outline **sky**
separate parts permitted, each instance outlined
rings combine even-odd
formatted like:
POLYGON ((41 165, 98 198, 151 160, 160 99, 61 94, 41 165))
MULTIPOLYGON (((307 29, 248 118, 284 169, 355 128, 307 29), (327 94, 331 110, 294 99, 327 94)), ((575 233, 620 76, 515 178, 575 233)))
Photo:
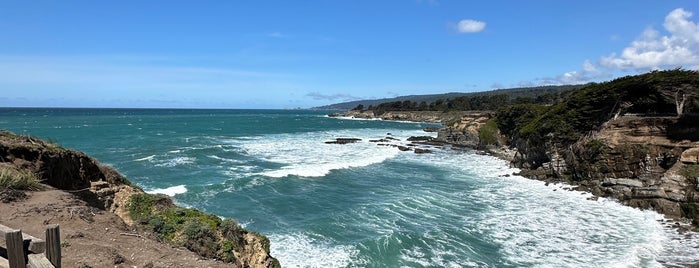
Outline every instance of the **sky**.
POLYGON ((306 108, 353 100, 384 98, 405 95, 484 91, 501 88, 598 82, 659 69, 699 69, 699 0, 603 0, 570 1, 550 0, 513 1, 380 0, 220 1, 51 1, 1 0, 0 5, 0 107, 106 107, 129 108, 306 108))

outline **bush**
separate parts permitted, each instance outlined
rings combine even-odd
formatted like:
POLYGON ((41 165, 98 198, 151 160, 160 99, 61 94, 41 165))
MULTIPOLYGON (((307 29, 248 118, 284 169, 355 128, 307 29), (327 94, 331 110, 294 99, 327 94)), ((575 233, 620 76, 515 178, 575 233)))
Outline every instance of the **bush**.
POLYGON ((498 145, 498 128, 495 118, 488 120, 479 130, 479 143, 482 145, 498 145))
POLYGON ((33 173, 29 171, 25 170, 18 170, 14 168, 10 167, 0 167, 0 188, 19 190, 39 190, 44 188, 37 176, 33 173))
POLYGON ((187 248, 203 257, 212 258, 216 257, 219 249, 219 240, 209 225, 203 224, 195 219, 190 219, 184 223, 183 230, 183 234, 185 238, 184 244, 187 248))

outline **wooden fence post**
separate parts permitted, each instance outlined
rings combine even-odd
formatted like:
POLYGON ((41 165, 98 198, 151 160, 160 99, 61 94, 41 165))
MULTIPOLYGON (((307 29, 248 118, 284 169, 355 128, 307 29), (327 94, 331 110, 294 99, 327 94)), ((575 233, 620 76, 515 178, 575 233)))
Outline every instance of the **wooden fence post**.
POLYGON ((26 268, 24 246, 21 230, 16 230, 5 233, 5 238, 6 242, 8 259, 10 268, 26 268))
POLYGON ((51 263, 55 268, 61 268, 61 252, 60 233, 59 226, 55 224, 53 225, 48 225, 46 228, 46 236, 45 234, 47 248, 45 253, 46 257, 51 263))

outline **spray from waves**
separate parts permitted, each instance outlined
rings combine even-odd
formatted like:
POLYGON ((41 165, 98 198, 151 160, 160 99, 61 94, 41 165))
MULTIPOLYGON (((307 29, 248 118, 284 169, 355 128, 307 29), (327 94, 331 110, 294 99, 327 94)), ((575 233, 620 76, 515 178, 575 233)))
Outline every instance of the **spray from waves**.
MULTIPOLYGON (((361 129, 362 130, 347 130, 331 132, 315 132, 288 134, 270 135, 260 139, 239 140, 239 145, 249 155, 265 161, 282 164, 282 167, 261 172, 260 175, 277 178, 289 176, 314 177, 323 177, 333 170, 361 167, 383 162, 394 157, 400 153, 397 149, 384 146, 378 146, 368 140, 386 137, 384 130, 361 129), (359 142, 345 145, 329 144, 324 143, 340 137, 357 137, 363 140, 359 142)), ((409 136, 424 135, 423 131, 416 131, 394 130, 393 135, 399 140, 403 140, 409 136)))
POLYGON ((183 194, 187 192, 187 189, 185 185, 178 185, 176 186, 169 187, 167 188, 155 189, 145 192, 152 194, 164 194, 172 197, 178 194, 183 194))
POLYGON ((268 235, 271 242, 271 255, 278 259, 284 267, 316 267, 320 268, 331 267, 346 267, 352 265, 359 251, 352 246, 334 245, 334 243, 313 238, 307 235, 300 233, 289 233, 287 234, 276 234, 268 235))

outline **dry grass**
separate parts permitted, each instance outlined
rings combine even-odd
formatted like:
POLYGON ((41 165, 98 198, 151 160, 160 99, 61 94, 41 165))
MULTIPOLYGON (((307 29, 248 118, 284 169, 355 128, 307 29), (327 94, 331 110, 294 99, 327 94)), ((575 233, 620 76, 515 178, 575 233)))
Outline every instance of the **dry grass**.
POLYGON ((0 189, 30 190, 39 190, 44 188, 39 179, 35 174, 29 171, 24 171, 15 169, 11 167, 2 166, 4 167, 0 167, 0 189))

